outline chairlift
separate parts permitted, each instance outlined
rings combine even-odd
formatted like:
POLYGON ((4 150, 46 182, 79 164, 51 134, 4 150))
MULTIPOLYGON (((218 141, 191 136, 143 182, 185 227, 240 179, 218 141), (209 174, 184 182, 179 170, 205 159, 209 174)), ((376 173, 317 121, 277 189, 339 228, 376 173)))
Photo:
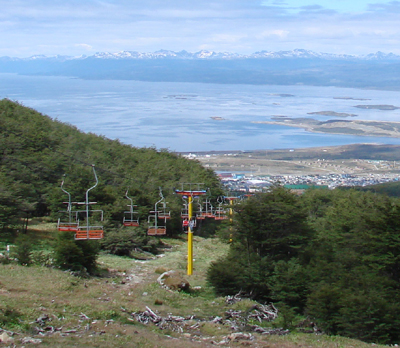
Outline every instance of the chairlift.
POLYGON ((62 203, 67 204, 67 209, 66 211, 62 211, 62 213, 67 213, 68 217, 68 221, 61 221, 61 218, 58 219, 57 225, 57 229, 60 231, 76 231, 78 227, 78 220, 76 216, 74 221, 73 223, 72 216, 72 206, 71 197, 70 193, 66 191, 63 187, 65 179, 65 175, 64 173, 63 178, 63 179, 61 183, 61 190, 67 194, 68 196, 68 202, 64 202, 62 203))
POLYGON ((135 227, 139 226, 139 221, 138 212, 136 211, 134 211, 134 207, 138 207, 135 205, 133 205, 133 201, 128 195, 128 191, 130 190, 127 190, 125 196, 130 202, 132 204, 128 205, 129 209, 129 211, 126 211, 124 212, 123 223, 124 226, 131 226, 135 227))
POLYGON ((183 203, 183 208, 181 210, 181 218, 184 219, 188 219, 189 217, 189 208, 187 200, 186 200, 184 196, 183 198, 185 203, 183 203))
POLYGON ((198 211, 196 213, 196 219, 201 220, 205 220, 205 215, 203 215, 203 207, 201 202, 198 202, 198 211))
POLYGON ((209 197, 207 197, 205 201, 203 203, 203 210, 202 208, 201 216, 205 217, 206 218, 215 218, 215 214, 213 205, 212 205, 209 197))
POLYGON ((171 219, 171 212, 166 210, 166 206, 167 202, 162 201, 161 204, 162 205, 161 209, 158 213, 158 217, 159 219, 163 219, 167 220, 171 219))
POLYGON ((161 199, 159 202, 160 205, 161 203, 161 209, 158 209, 158 218, 166 220, 171 218, 171 214, 170 211, 167 211, 167 203, 163 195, 161 187, 159 189, 159 195, 161 199))
POLYGON ((78 226, 78 227, 75 233, 75 240, 88 240, 88 239, 92 240, 101 239, 104 237, 104 233, 103 226, 78 226))
POLYGON ((223 205, 224 201, 224 197, 220 196, 217 199, 218 205, 215 211, 215 220, 224 220, 228 219, 228 217, 226 211, 222 205, 223 205))
MULTIPOLYGON (((96 187, 98 184, 98 180, 95 169, 95 165, 92 165, 95 178, 96 182, 94 186, 90 187, 86 192, 85 198, 85 202, 80 202, 77 204, 84 204, 86 207, 86 226, 82 226, 78 225, 75 234, 75 240, 91 240, 102 239, 104 236, 103 226, 91 226, 89 220, 89 215, 90 210, 89 209, 90 205, 96 204, 96 202, 89 202, 89 191, 96 187)), ((103 211, 99 210, 92 210, 92 212, 101 212, 101 219, 103 219, 103 211)))
POLYGON ((155 203, 155 207, 154 211, 151 211, 148 217, 148 227, 147 234, 150 236, 155 236, 166 235, 166 225, 167 215, 171 216, 169 212, 168 215, 165 210, 166 206, 165 199, 162 194, 161 188, 159 188, 160 194, 161 199, 155 203), (159 207, 160 203, 162 205, 161 210, 159 207), (163 223, 159 220, 164 220, 164 223, 163 223))
POLYGON ((155 236, 166 235, 166 226, 164 225, 159 225, 159 221, 157 215, 158 214, 148 215, 148 226, 147 235, 151 236, 155 236))

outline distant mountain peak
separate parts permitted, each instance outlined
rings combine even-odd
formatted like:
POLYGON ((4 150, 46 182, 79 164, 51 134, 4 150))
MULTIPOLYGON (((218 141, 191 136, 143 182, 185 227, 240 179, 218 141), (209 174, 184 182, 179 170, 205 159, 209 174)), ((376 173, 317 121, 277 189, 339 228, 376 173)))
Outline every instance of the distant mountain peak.
MULTIPOLYGON (((247 55, 228 52, 217 52, 209 50, 202 50, 193 53, 183 50, 178 52, 162 49, 157 51, 144 53, 135 51, 122 51, 114 53, 106 52, 98 52, 91 56, 80 56, 76 57, 55 55, 55 56, 35 55, 22 60, 40 60, 44 59, 61 60, 86 59, 88 58, 97 59, 314 59, 337 60, 400 60, 400 56, 392 53, 388 53, 378 52, 360 56, 344 54, 340 54, 320 53, 304 49, 297 49, 286 51, 271 51, 263 50, 247 55)), ((6 58, 16 60, 20 60, 21 58, 2 57, 2 60, 6 58)))

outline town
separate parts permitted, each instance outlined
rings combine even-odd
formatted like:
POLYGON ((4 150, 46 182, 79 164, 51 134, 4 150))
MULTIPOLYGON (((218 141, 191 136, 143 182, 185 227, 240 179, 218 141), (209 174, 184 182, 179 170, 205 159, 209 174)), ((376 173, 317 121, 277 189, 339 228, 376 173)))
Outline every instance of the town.
POLYGON ((385 160, 346 159, 300 158, 292 160, 272 159, 257 153, 211 153, 185 154, 184 156, 201 162, 206 168, 210 168, 218 174, 221 180, 229 191, 242 192, 260 192, 275 184, 280 184, 296 191, 300 191, 312 187, 331 189, 341 186, 364 186, 397 181, 399 180, 400 162, 385 160))

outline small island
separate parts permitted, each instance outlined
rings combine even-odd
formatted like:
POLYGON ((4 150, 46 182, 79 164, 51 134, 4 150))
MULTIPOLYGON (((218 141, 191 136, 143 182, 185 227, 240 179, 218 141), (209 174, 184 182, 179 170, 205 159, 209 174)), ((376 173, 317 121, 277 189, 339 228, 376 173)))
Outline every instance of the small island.
POLYGON ((331 111, 320 111, 318 112, 310 112, 306 114, 313 115, 329 116, 334 117, 355 117, 359 115, 346 113, 342 113, 331 111))
POLYGON ((301 128, 311 132, 338 134, 384 137, 391 137, 400 138, 400 122, 373 121, 353 120, 330 120, 322 122, 318 120, 310 118, 272 117, 270 121, 254 121, 251 123, 281 125, 301 128))
POLYGON ((211 119, 220 121, 225 120, 227 120, 225 118, 216 116, 212 116, 214 117, 210 117, 211 119))
POLYGON ((349 100, 365 101, 372 100, 370 99, 359 98, 347 97, 334 97, 333 99, 349 100))
POLYGON ((386 110, 395 110, 400 108, 400 107, 399 107, 392 105, 357 105, 353 107, 364 109, 369 109, 386 110))
POLYGON ((198 96, 196 95, 187 94, 184 94, 180 95, 168 95, 163 98, 181 99, 186 99, 195 98, 198 96))
POLYGON ((285 97, 294 97, 294 95, 293 94, 279 93, 272 93, 268 95, 272 96, 285 97))

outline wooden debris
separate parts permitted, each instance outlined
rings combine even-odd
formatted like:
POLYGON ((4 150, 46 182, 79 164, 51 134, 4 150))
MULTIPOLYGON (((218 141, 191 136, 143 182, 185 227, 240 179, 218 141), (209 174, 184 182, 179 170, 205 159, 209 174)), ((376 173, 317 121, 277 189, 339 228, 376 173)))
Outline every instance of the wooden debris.
POLYGON ((281 328, 264 328, 257 325, 253 325, 249 327, 251 328, 253 332, 255 332, 259 333, 263 335, 285 335, 289 333, 289 330, 281 328))
POLYGON ((245 294, 241 291, 239 291, 236 295, 232 296, 226 296, 225 298, 225 302, 228 304, 233 304, 238 302, 242 300, 242 296, 245 294))
POLYGON ((38 344, 42 343, 42 340, 40 339, 38 339, 30 337, 25 337, 21 339, 21 343, 24 344, 38 344))
POLYGON ((258 304, 254 306, 253 306, 250 312, 252 312, 248 315, 248 319, 255 319, 259 321, 260 323, 263 321, 271 321, 275 320, 278 316, 278 310, 272 305, 274 304, 264 305, 258 304))
MULTIPOLYGON (((250 328, 252 332, 257 332, 263 334, 276 334, 281 335, 286 334, 290 331, 279 328, 274 329, 270 328, 263 328, 257 325, 248 326, 247 324, 249 320, 258 320, 260 323, 264 321, 272 321, 276 319, 278 315, 278 311, 272 304, 268 305, 256 304, 249 311, 230 310, 225 313, 225 318, 217 316, 208 320, 197 319, 197 323, 187 325, 186 322, 195 319, 195 316, 184 317, 178 316, 174 316, 170 314, 166 317, 162 317, 150 308, 146 306, 146 311, 136 312, 131 314, 134 320, 143 324, 153 323, 161 329, 166 329, 181 333, 186 329, 194 329, 198 328, 200 322, 207 322, 224 325, 228 324, 232 330, 237 332, 246 328, 250 328)), ((232 339, 226 338, 228 341, 232 339)))
POLYGON ((80 319, 83 320, 90 320, 90 318, 85 314, 81 312, 81 314, 79 316, 80 319))
POLYGON ((49 316, 46 314, 45 314, 41 316, 34 321, 41 326, 42 326, 46 325, 46 322, 50 320, 51 320, 49 316))

